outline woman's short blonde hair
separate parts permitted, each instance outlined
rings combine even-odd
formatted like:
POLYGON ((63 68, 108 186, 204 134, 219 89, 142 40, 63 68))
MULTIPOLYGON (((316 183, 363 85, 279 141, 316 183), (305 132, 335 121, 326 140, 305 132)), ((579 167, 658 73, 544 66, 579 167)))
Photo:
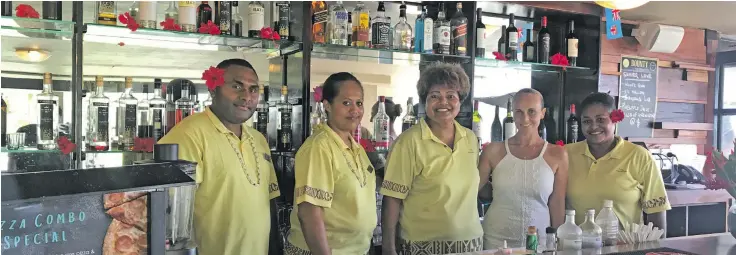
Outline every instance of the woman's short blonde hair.
POLYGON ((429 65, 421 74, 417 86, 417 90, 419 97, 420 103, 424 104, 431 88, 438 85, 447 87, 451 89, 457 90, 462 103, 468 95, 470 90, 469 78, 464 70, 460 65, 452 63, 447 63, 437 62, 429 65))

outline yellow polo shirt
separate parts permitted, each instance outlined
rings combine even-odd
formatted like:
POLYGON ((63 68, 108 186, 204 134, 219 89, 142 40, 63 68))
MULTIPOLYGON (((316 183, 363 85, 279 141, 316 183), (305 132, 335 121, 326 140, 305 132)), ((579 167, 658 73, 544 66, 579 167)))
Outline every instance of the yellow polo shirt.
POLYGON ((267 141, 259 132, 243 124, 240 138, 224 126, 217 116, 208 107, 205 111, 188 117, 178 124, 157 143, 164 144, 179 144, 179 159, 197 162, 196 175, 197 188, 194 203, 194 225, 199 254, 268 254, 270 223, 270 200, 280 195, 267 141), (242 155, 242 164, 238 154, 242 155))
POLYGON ((612 200, 614 205, 613 209, 623 226, 627 229, 631 223, 643 224, 643 212, 650 214, 665 211, 671 209, 667 196, 660 170, 651 157, 649 151, 642 147, 619 138, 613 150, 601 158, 596 160, 592 155, 585 141, 565 145, 569 159, 567 199, 569 203, 576 212, 576 221, 578 225, 584 221, 586 209, 595 209, 596 213, 601 210, 604 200, 612 200))
POLYGON ((447 146, 433 134, 423 118, 419 123, 401 134, 391 148, 381 189, 381 194, 403 200, 399 221, 400 249, 415 254, 442 254, 478 251, 482 250, 482 229, 477 208, 477 199, 479 176, 477 165, 479 157, 479 149, 476 136, 468 129, 455 122, 455 131, 454 150, 447 146))
POLYGON ((290 216, 291 228, 284 254, 308 254, 309 249, 305 240, 298 216, 298 205, 305 202, 322 207, 324 211, 323 217, 326 234, 327 242, 333 254, 367 254, 370 247, 373 231, 377 224, 375 186, 375 172, 362 146, 351 139, 352 149, 346 145, 338 135, 327 124, 320 124, 315 129, 314 134, 307 139, 297 152, 295 162, 295 183, 294 208, 290 216))

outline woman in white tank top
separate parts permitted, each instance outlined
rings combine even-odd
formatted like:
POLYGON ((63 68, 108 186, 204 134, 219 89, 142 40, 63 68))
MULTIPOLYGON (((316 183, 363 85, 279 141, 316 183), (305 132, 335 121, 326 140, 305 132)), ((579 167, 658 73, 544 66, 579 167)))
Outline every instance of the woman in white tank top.
POLYGON ((513 106, 513 115, 517 132, 514 136, 501 143, 492 143, 484 149, 480 158, 479 167, 481 182, 479 188, 487 185, 489 178, 492 179, 493 200, 485 215, 483 223, 484 237, 484 249, 495 249, 502 246, 503 241, 507 241, 509 247, 523 247, 528 226, 536 226, 538 233, 543 233, 547 227, 557 227, 564 222, 565 196, 567 177, 568 156, 562 146, 551 145, 539 136, 537 129, 545 114, 542 95, 534 89, 522 89, 514 95, 513 106))

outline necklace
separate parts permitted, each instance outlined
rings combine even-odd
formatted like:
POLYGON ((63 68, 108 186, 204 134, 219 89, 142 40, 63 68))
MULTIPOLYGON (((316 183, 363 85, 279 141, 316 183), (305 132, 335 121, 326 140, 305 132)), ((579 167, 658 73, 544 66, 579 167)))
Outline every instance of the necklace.
POLYGON ((341 151, 344 158, 349 168, 359 182, 361 188, 365 186, 367 183, 367 179, 364 168, 362 170, 362 165, 359 158, 356 162, 357 166, 357 171, 356 169, 351 162, 351 161, 345 151, 346 150, 342 148, 338 142, 333 140, 333 141, 337 146, 341 148, 341 151), (359 170, 362 174, 362 179, 361 179, 359 174, 358 173, 359 170))
POLYGON ((247 179, 251 185, 256 186, 260 185, 261 180, 260 175, 260 168, 258 162, 258 158, 255 146, 252 138, 248 138, 250 146, 252 150, 254 156, 256 168, 256 182, 253 181, 250 175, 247 170, 247 168, 244 162, 243 156, 238 148, 228 136, 227 139, 238 158, 241 164, 241 168, 245 173, 247 179))

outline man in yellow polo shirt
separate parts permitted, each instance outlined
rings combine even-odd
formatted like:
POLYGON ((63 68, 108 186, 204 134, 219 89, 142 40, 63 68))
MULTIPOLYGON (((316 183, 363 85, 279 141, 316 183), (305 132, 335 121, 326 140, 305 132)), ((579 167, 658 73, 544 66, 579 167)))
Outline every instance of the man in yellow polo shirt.
POLYGON ((197 162, 196 177, 197 187, 194 204, 194 220, 195 236, 199 254, 214 255, 248 254, 263 255, 268 253, 270 222, 270 200, 280 195, 267 141, 259 132, 244 124, 255 112, 259 96, 258 76, 250 63, 242 59, 229 59, 218 64, 217 68, 224 70, 224 83, 211 91, 213 103, 205 111, 188 117, 174 127, 159 143, 179 144, 179 159, 197 162))

